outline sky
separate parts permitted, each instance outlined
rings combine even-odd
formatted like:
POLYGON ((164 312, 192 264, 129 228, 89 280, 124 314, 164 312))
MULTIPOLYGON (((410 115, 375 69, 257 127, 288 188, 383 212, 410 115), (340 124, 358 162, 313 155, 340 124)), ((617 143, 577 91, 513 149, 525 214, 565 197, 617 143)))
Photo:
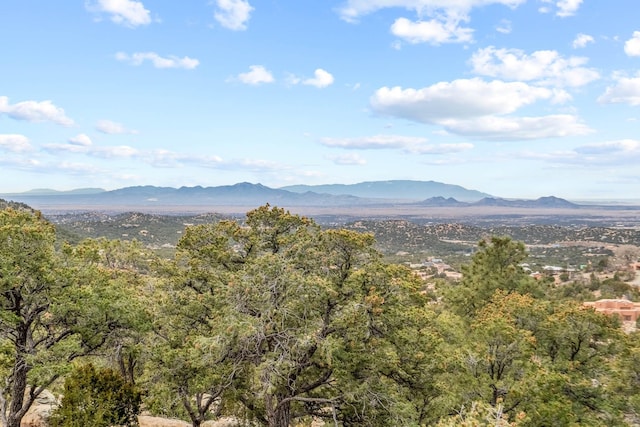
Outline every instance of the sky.
POLYGON ((0 0, 0 194, 36 189, 117 188, 141 185, 178 187, 230 185, 241 182, 259 183, 274 188, 296 184, 352 184, 366 181, 415 180, 444 182, 506 198, 534 198, 553 195, 571 200, 611 200, 640 199, 640 2, 633 0, 308 0, 0 0))

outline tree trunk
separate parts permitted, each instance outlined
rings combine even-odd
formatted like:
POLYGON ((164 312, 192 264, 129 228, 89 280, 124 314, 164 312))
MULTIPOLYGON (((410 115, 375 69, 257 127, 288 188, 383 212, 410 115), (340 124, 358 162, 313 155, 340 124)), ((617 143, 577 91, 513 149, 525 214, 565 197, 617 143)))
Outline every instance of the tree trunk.
MULTIPOLYGON (((27 369, 24 361, 20 360, 21 364, 20 367, 17 360, 14 372, 13 383, 11 394, 11 400, 9 410, 9 414, 7 418, 7 427, 20 427, 20 423, 26 411, 23 410, 24 396, 27 386, 27 369)), ((21 357, 17 359, 22 359, 21 357)))
POLYGON ((286 401, 286 402, 278 404, 274 410, 269 411, 268 416, 268 427, 289 427, 291 420, 290 405, 290 401, 286 401))
POLYGON ((12 375, 12 381, 10 393, 10 398, 9 413, 7 419, 7 427, 20 427, 21 420, 27 411, 23 408, 25 393, 27 386, 27 375, 29 371, 29 367, 24 355, 27 339, 27 326, 21 325, 17 328, 18 334, 15 344, 16 354, 12 375))

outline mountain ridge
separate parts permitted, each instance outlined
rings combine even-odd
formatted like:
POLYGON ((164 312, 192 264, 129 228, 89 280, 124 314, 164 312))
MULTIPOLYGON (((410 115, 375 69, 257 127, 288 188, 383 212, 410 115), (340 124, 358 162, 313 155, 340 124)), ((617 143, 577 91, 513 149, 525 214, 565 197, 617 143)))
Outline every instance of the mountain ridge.
POLYGON ((399 180, 389 180, 385 181, 369 181, 353 184, 296 185, 286 186, 279 189, 295 192, 309 191, 337 195, 344 195, 348 194, 356 197, 373 198, 400 199, 420 200, 438 196, 455 198, 462 201, 472 201, 492 196, 483 192, 467 189, 461 186, 433 181, 399 180))
POLYGON ((547 196, 536 199, 507 199, 495 197, 476 190, 469 190, 460 186, 428 181, 415 181, 398 180, 394 181, 372 181, 355 184, 332 184, 325 186, 292 186, 273 188, 257 183, 242 182, 231 185, 208 187, 199 186, 163 187, 148 185, 126 187, 108 191, 96 189, 83 189, 67 191, 41 190, 15 194, 0 194, 0 198, 26 204, 40 210, 106 210, 117 211, 134 210, 179 212, 184 211, 222 211, 244 212, 261 205, 269 204, 290 209, 312 208, 316 211, 340 210, 344 212, 356 210, 364 211, 381 210, 396 211, 409 209, 420 211, 427 208, 530 209, 541 209, 574 210, 586 207, 554 196, 547 196))

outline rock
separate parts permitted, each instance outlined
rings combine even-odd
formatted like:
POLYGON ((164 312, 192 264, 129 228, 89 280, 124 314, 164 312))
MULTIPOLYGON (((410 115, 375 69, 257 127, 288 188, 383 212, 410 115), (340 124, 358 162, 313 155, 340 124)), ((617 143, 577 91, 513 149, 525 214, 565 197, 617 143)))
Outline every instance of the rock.
POLYGON ((54 395, 46 389, 36 399, 27 413, 21 421, 21 427, 48 427, 48 423, 46 421, 49 417, 53 409, 58 405, 58 401, 54 395))

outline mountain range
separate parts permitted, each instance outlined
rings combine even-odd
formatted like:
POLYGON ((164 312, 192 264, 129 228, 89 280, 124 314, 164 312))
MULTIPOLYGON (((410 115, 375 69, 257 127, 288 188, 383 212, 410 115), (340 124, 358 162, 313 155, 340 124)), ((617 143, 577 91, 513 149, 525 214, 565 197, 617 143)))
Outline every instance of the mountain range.
POLYGON ((279 188, 271 188, 261 184, 243 183, 213 187, 179 187, 135 186, 108 191, 97 188, 90 188, 62 191, 39 189, 22 193, 0 194, 0 198, 27 204, 39 210, 74 209, 97 210, 151 210, 155 207, 159 210, 166 208, 174 211, 189 207, 214 211, 218 208, 226 206, 253 208, 267 203, 281 207, 354 208, 392 207, 433 208, 463 208, 468 206, 483 207, 576 209, 582 206, 557 197, 550 196, 532 200, 511 200, 500 198, 475 190, 470 190, 460 186, 431 181, 392 180, 364 182, 350 185, 340 184, 310 186, 306 185, 295 185, 279 188))

